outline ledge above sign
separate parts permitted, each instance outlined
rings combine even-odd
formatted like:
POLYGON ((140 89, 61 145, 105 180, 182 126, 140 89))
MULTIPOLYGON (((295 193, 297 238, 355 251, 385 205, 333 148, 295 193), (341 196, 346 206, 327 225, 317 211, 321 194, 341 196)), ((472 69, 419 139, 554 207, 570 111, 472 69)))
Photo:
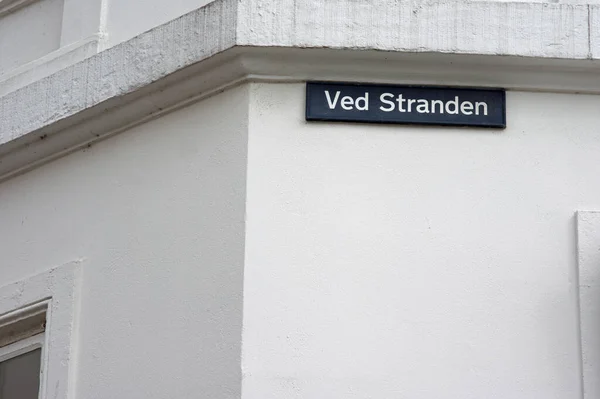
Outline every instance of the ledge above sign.
POLYGON ((327 121, 373 123, 457 126, 470 126, 502 129, 506 127, 505 89, 484 89, 419 86, 384 85, 325 82, 308 82, 306 90, 306 121, 327 121))

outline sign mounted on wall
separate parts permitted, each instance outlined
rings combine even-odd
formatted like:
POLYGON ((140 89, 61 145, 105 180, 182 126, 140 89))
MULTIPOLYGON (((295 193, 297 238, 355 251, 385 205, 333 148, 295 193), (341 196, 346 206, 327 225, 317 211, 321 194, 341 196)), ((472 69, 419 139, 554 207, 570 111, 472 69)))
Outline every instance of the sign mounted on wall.
POLYGON ((306 121, 326 121, 405 124, 454 126, 474 126, 492 128, 506 128, 505 105, 505 91, 501 89, 475 89, 425 86, 409 86, 318 82, 307 82, 306 97, 306 121))

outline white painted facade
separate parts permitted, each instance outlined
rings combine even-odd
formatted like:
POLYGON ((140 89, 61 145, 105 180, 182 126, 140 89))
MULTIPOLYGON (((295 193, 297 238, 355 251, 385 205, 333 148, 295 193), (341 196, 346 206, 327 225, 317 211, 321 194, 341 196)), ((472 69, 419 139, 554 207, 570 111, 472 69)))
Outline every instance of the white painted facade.
POLYGON ((51 314, 46 332, 45 383, 41 398, 333 398, 590 399, 600 397, 600 130, 600 4, 572 2, 465 2, 236 0, 160 2, 122 2, 41 0, 3 14, 0 0, 0 30, 11 36, 23 17, 38 21, 19 46, 0 37, 0 127, 0 318, 47 300, 51 314), (503 130, 312 122, 304 121, 306 81, 319 80, 507 88, 507 128, 503 130), (95 23, 80 23, 75 14, 89 17, 95 23))
POLYGON ((240 397, 240 360, 244 247, 245 176, 247 138, 247 88, 238 88, 137 128, 87 149, 5 182, 0 185, 2 261, 0 282, 15 282, 67 263, 82 260, 79 329, 76 371, 77 398, 129 397, 134 398, 196 397, 201 393, 207 397, 222 398, 240 397), (226 108, 235 115, 221 118, 226 108))
POLYGON ((0 94, 8 93, 85 59, 103 50, 114 46, 153 28, 207 4, 211 0, 179 0, 167 2, 159 0, 133 0, 121 1, 99 0, 0 0, 0 94))
POLYGON ((593 183, 600 172, 597 110, 600 100, 596 96, 510 92, 507 99, 508 128, 501 133, 482 130, 385 126, 305 124, 302 113, 303 87, 299 85, 253 85, 249 145, 244 304, 243 368, 247 370, 243 392, 251 398, 443 397, 580 398, 580 360, 578 338, 576 211, 597 209, 600 191, 593 183), (572 109, 580 110, 574 122, 572 109))
MULTIPOLYGON (((27 85, 87 58, 103 50, 124 42, 142 33, 208 4, 212 0, 179 0, 167 2, 159 0, 134 0, 122 1, 100 0, 0 0, 0 94, 4 94, 27 85)), ((430 2, 415 0, 400 2, 418 11, 424 8, 453 5, 468 7, 483 0, 475 0, 471 3, 457 0, 449 0, 430 2)), ((600 4, 600 0, 511 0, 528 4, 543 3, 547 5, 574 4, 583 8, 591 4, 600 4)), ((376 0, 369 2, 357 3, 358 7, 379 6, 382 10, 390 7, 390 0, 376 0)), ((303 6, 295 2, 294 7, 284 6, 282 2, 281 11, 290 11, 303 6)), ((330 5, 337 9, 335 0, 330 5)), ((486 5, 495 1, 485 0, 486 5)))

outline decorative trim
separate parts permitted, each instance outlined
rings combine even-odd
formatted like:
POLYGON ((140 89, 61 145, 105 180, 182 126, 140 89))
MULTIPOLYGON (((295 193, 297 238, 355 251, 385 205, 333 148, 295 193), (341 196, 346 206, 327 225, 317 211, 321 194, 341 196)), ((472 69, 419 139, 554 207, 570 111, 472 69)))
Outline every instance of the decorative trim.
POLYGON ((40 384, 40 399, 65 399, 74 398, 74 378, 76 355, 76 347, 79 292, 79 276, 82 261, 74 261, 29 278, 0 288, 0 322, 4 319, 10 320, 47 308, 46 325, 42 355, 42 367, 44 371, 40 384))
POLYGON ((528 57, 582 59, 598 57, 598 52, 590 48, 588 27, 591 6, 583 5, 531 2, 479 1, 413 1, 381 0, 370 2, 350 0, 244 0, 239 2, 237 29, 238 45, 373 50, 403 52, 429 52, 463 54, 502 55, 528 57))

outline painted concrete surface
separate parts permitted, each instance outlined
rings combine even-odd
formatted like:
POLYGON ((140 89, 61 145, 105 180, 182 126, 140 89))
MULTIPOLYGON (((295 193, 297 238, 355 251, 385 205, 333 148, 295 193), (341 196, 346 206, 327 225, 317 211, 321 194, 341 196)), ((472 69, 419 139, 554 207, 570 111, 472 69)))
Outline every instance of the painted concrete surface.
POLYGON ((318 123, 304 122, 304 84, 257 84, 252 86, 250 115, 243 346, 243 399, 294 398, 465 398, 502 397, 514 399, 580 398, 582 392, 579 348, 576 211, 583 209, 599 209, 600 135, 598 131, 600 96, 509 92, 507 98, 507 127, 505 131, 318 123))
POLYGON ((234 88, 135 128, 0 184, 0 241, 2 248, 1 282, 13 282, 83 257, 76 397, 95 398, 117 397, 140 398, 195 397, 200 391, 210 397, 256 399, 282 398, 457 397, 463 398, 506 397, 513 399, 580 398, 583 392, 579 330, 576 212, 600 208, 598 110, 600 96, 508 91, 506 131, 313 123, 304 122, 304 84, 255 84, 234 88))
MULTIPOLYGON (((304 84, 254 84, 241 86, 137 127, 0 184, 0 281, 13 282, 80 258, 86 259, 82 282, 76 398, 134 398, 194 397, 262 399, 278 398, 433 398, 581 398, 583 390, 579 328, 576 211, 600 208, 598 112, 600 97, 590 95, 508 92, 508 127, 505 131, 304 123, 304 84)), ((597 6, 529 3, 400 2, 221 0, 128 41, 134 31, 170 18, 157 7, 149 21, 136 21, 121 32, 123 43, 41 81, 0 98, 0 146, 9 153, 28 134, 53 125, 59 131, 82 112, 111 104, 105 115, 115 116, 123 99, 182 70, 239 47, 323 48, 349 51, 445 53, 588 63, 598 58, 597 6)), ((193 3, 181 1, 175 14, 193 3)), ((81 129, 81 134, 92 137, 96 130, 81 129)))
MULTIPOLYGON (((54 265, 34 275, 26 272, 15 280, 0 279, 0 321, 4 326, 18 318, 24 319, 36 314, 45 313, 46 322, 42 347, 42 358, 43 370, 40 380, 39 399, 69 399, 75 397, 75 384, 79 370, 77 369, 80 317, 81 287, 83 270, 88 267, 85 259, 77 259, 60 265, 54 265)), ((13 258, 7 257, 0 262, 2 272, 9 272, 14 264, 13 258)), ((10 345, 1 349, 9 351, 10 345)), ((20 345, 22 341, 13 345, 20 345)))
POLYGON ((289 0, 269 2, 264 0, 246 0, 239 3, 238 32, 238 44, 243 45, 377 49, 389 51, 401 51, 499 55, 515 55, 532 57, 591 58, 588 39, 589 7, 557 4, 450 1, 418 2, 383 0, 371 2, 360 2, 344 0, 317 1, 300 1, 289 0))
POLYGON ((485 3, 437 2, 415 6, 411 3, 386 0, 370 3, 341 0, 324 2, 316 0, 297 2, 290 0, 219 0, 57 73, 49 77, 0 98, 0 145, 19 139, 31 132, 64 120, 103 102, 130 94, 177 71, 206 60, 222 52, 238 46, 341 49, 350 50, 379 50, 383 51, 518 56, 544 59, 585 60, 598 59, 597 41, 590 39, 589 32, 597 32, 596 24, 600 19, 590 17, 595 10, 584 6, 511 3, 485 3))
POLYGON ((130 39, 142 33, 204 6, 213 0, 177 0, 166 2, 162 0, 129 0, 124 2, 108 2, 107 7, 106 25, 107 39, 105 46, 110 47, 130 39))
POLYGON ((215 398, 239 398, 241 386, 240 354, 241 328, 247 126, 247 88, 240 87, 178 111, 28 173, 0 184, 0 265, 0 281, 10 283, 75 259, 86 258, 82 272, 77 389, 75 398, 129 398, 133 399, 210 397, 215 398))
POLYGON ((172 22, 161 29, 157 29, 99 54, 73 66, 61 70, 47 79, 8 94, 0 99, 0 144, 16 139, 25 133, 59 121, 110 99, 118 92, 118 98, 131 93, 184 67, 209 58, 222 51, 235 45, 235 29, 220 29, 220 26, 234 20, 235 8, 228 4, 213 7, 205 8, 187 18, 172 22), (166 47, 156 45, 165 39, 169 41, 177 37, 190 39, 186 44, 173 42, 166 47), (27 99, 31 99, 33 103, 27 104, 27 99))

